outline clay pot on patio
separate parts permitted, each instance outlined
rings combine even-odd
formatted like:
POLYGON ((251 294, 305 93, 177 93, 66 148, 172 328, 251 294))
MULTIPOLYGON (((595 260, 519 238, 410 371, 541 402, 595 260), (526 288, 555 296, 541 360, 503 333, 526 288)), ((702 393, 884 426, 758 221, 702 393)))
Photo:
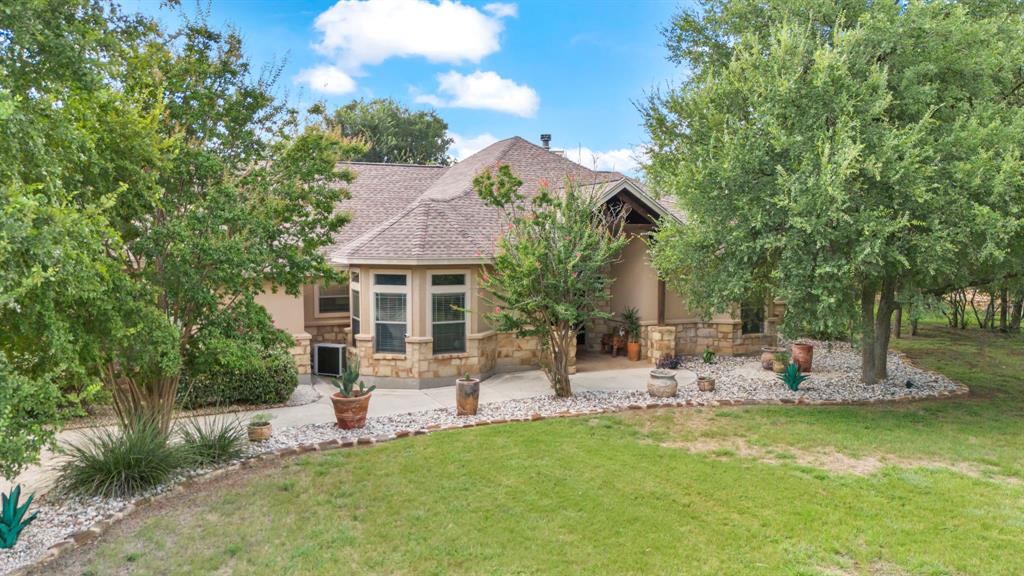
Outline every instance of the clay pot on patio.
POLYGON ((456 380, 456 401, 457 415, 461 416, 477 414, 479 400, 480 380, 475 378, 461 378, 456 380))
POLYGON ((697 377, 697 386, 700 392, 710 392, 715 390, 715 382, 714 378, 708 377, 697 377))
POLYGON ((639 361, 641 358, 641 350, 639 342, 629 342, 627 345, 627 354, 628 360, 633 361, 639 361))
POLYGON ((666 398, 677 396, 678 386, 675 371, 664 369, 655 369, 650 371, 647 386, 647 391, 651 396, 659 398, 666 398))
POLYGON ((772 359, 772 369, 776 374, 780 374, 785 372, 788 363, 782 360, 776 359, 772 359))
POLYGON ((777 353, 784 351, 784 348, 772 346, 761 347, 760 362, 764 370, 773 370, 774 358, 777 353))
POLYGON ((331 398, 338 427, 346 430, 364 427, 370 399, 371 393, 366 394, 352 398, 343 397, 340 393, 333 393, 331 398))
POLYGON ((248 438, 250 442, 261 442, 269 440, 272 434, 272 426, 269 422, 261 425, 257 425, 249 424, 247 427, 248 438))
POLYGON ((813 354, 813 345, 804 341, 793 342, 791 347, 792 361, 798 365, 800 371, 804 373, 811 373, 813 354))

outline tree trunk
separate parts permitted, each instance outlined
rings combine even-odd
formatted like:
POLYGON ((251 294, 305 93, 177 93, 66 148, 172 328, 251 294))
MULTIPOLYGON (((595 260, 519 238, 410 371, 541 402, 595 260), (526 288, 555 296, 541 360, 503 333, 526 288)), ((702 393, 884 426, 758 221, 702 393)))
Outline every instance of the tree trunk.
POLYGON ((569 376, 569 353, 572 341, 575 337, 575 332, 568 326, 557 325, 551 328, 548 333, 548 340, 544 346, 545 359, 543 367, 545 372, 548 377, 556 396, 564 398, 573 396, 569 376))
POLYGON ((902 305, 896 303, 895 310, 895 317, 893 323, 893 330, 894 336, 898 339, 900 339, 902 335, 902 305))
POLYGON ((895 295, 895 283, 890 280, 884 280, 882 287, 875 322, 874 361, 873 363, 875 382, 887 379, 887 354, 891 331, 892 315, 897 306, 895 295))
POLYGON ((875 333, 874 310, 876 292, 872 288, 863 287, 861 297, 862 359, 862 380, 869 385, 875 383, 875 358, 874 354, 875 340, 875 333))
POLYGON ((1008 298, 1008 289, 1003 287, 1000 297, 1000 305, 999 330, 1004 333, 1008 331, 1008 309, 1009 305, 1008 298))
POLYGON ((1017 295, 1012 307, 1009 328, 1011 332, 1019 332, 1022 318, 1024 314, 1024 293, 1022 293, 1017 295))

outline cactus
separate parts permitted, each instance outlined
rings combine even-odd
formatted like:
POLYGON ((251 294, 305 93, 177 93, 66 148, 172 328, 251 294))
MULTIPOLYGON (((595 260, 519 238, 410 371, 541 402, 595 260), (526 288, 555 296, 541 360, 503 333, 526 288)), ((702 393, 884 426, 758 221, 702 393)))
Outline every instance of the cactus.
POLYGON ((2 494, 0 501, 0 549, 13 548, 17 542, 22 530, 30 524, 37 516, 36 511, 26 518, 25 515, 34 498, 34 494, 30 495, 24 505, 19 506, 21 486, 17 484, 10 494, 2 494))

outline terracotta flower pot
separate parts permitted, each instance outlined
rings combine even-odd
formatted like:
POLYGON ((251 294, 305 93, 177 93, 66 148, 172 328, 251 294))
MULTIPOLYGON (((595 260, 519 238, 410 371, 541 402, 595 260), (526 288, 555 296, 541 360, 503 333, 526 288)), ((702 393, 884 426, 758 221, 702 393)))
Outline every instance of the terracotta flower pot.
POLYGON ((813 345, 806 342, 794 342, 791 347, 791 353, 792 361, 798 365, 800 371, 804 373, 811 372, 813 356, 813 345))
POLYGON ((761 348, 760 361, 763 369, 768 370, 773 370, 774 356, 778 353, 784 351, 784 349, 780 347, 767 346, 761 348))
POLYGON ((272 425, 268 423, 260 426, 249 425, 247 428, 248 438, 250 442, 262 442, 270 439, 272 432, 272 425))
POLYGON ((478 408, 480 384, 480 379, 469 378, 471 379, 458 379, 456 382, 456 401, 457 415, 476 415, 478 408))
POLYGON ((698 377, 697 382, 698 389, 702 392, 709 392, 714 391, 715 387, 715 382, 714 378, 708 377, 698 377))
POLYGON ((650 370, 649 379, 647 385, 647 391, 651 396, 659 398, 667 398, 676 396, 678 389, 678 385, 675 371, 663 369, 650 370))
POLYGON ((336 392, 331 396, 338 428, 344 429, 352 429, 364 427, 371 393, 353 398, 347 398, 336 392))
POLYGON ((641 351, 639 342, 629 342, 627 345, 627 352, 628 360, 633 361, 638 361, 641 359, 640 356, 641 351))

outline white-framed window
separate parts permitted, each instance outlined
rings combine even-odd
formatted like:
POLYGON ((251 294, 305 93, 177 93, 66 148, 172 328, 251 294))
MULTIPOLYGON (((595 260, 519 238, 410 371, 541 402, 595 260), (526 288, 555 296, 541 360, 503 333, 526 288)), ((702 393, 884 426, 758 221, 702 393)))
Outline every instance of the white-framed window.
POLYGON ((430 280, 431 330, 434 354, 449 354, 466 352, 467 329, 466 314, 468 287, 468 273, 464 271, 431 272, 430 280))
POLYGON ((360 334, 361 318, 360 285, 360 275, 359 271, 350 271, 349 278, 351 311, 350 313, 352 333, 356 335, 360 334))
POLYGON ((404 354, 406 350, 405 338, 407 337, 410 314, 409 305, 409 274, 405 272, 374 272, 373 277, 373 308, 375 343, 375 352, 404 354))
POLYGON ((347 283, 341 284, 318 284, 314 286, 316 308, 316 312, 315 316, 321 317, 341 316, 350 313, 350 303, 349 286, 347 283))

